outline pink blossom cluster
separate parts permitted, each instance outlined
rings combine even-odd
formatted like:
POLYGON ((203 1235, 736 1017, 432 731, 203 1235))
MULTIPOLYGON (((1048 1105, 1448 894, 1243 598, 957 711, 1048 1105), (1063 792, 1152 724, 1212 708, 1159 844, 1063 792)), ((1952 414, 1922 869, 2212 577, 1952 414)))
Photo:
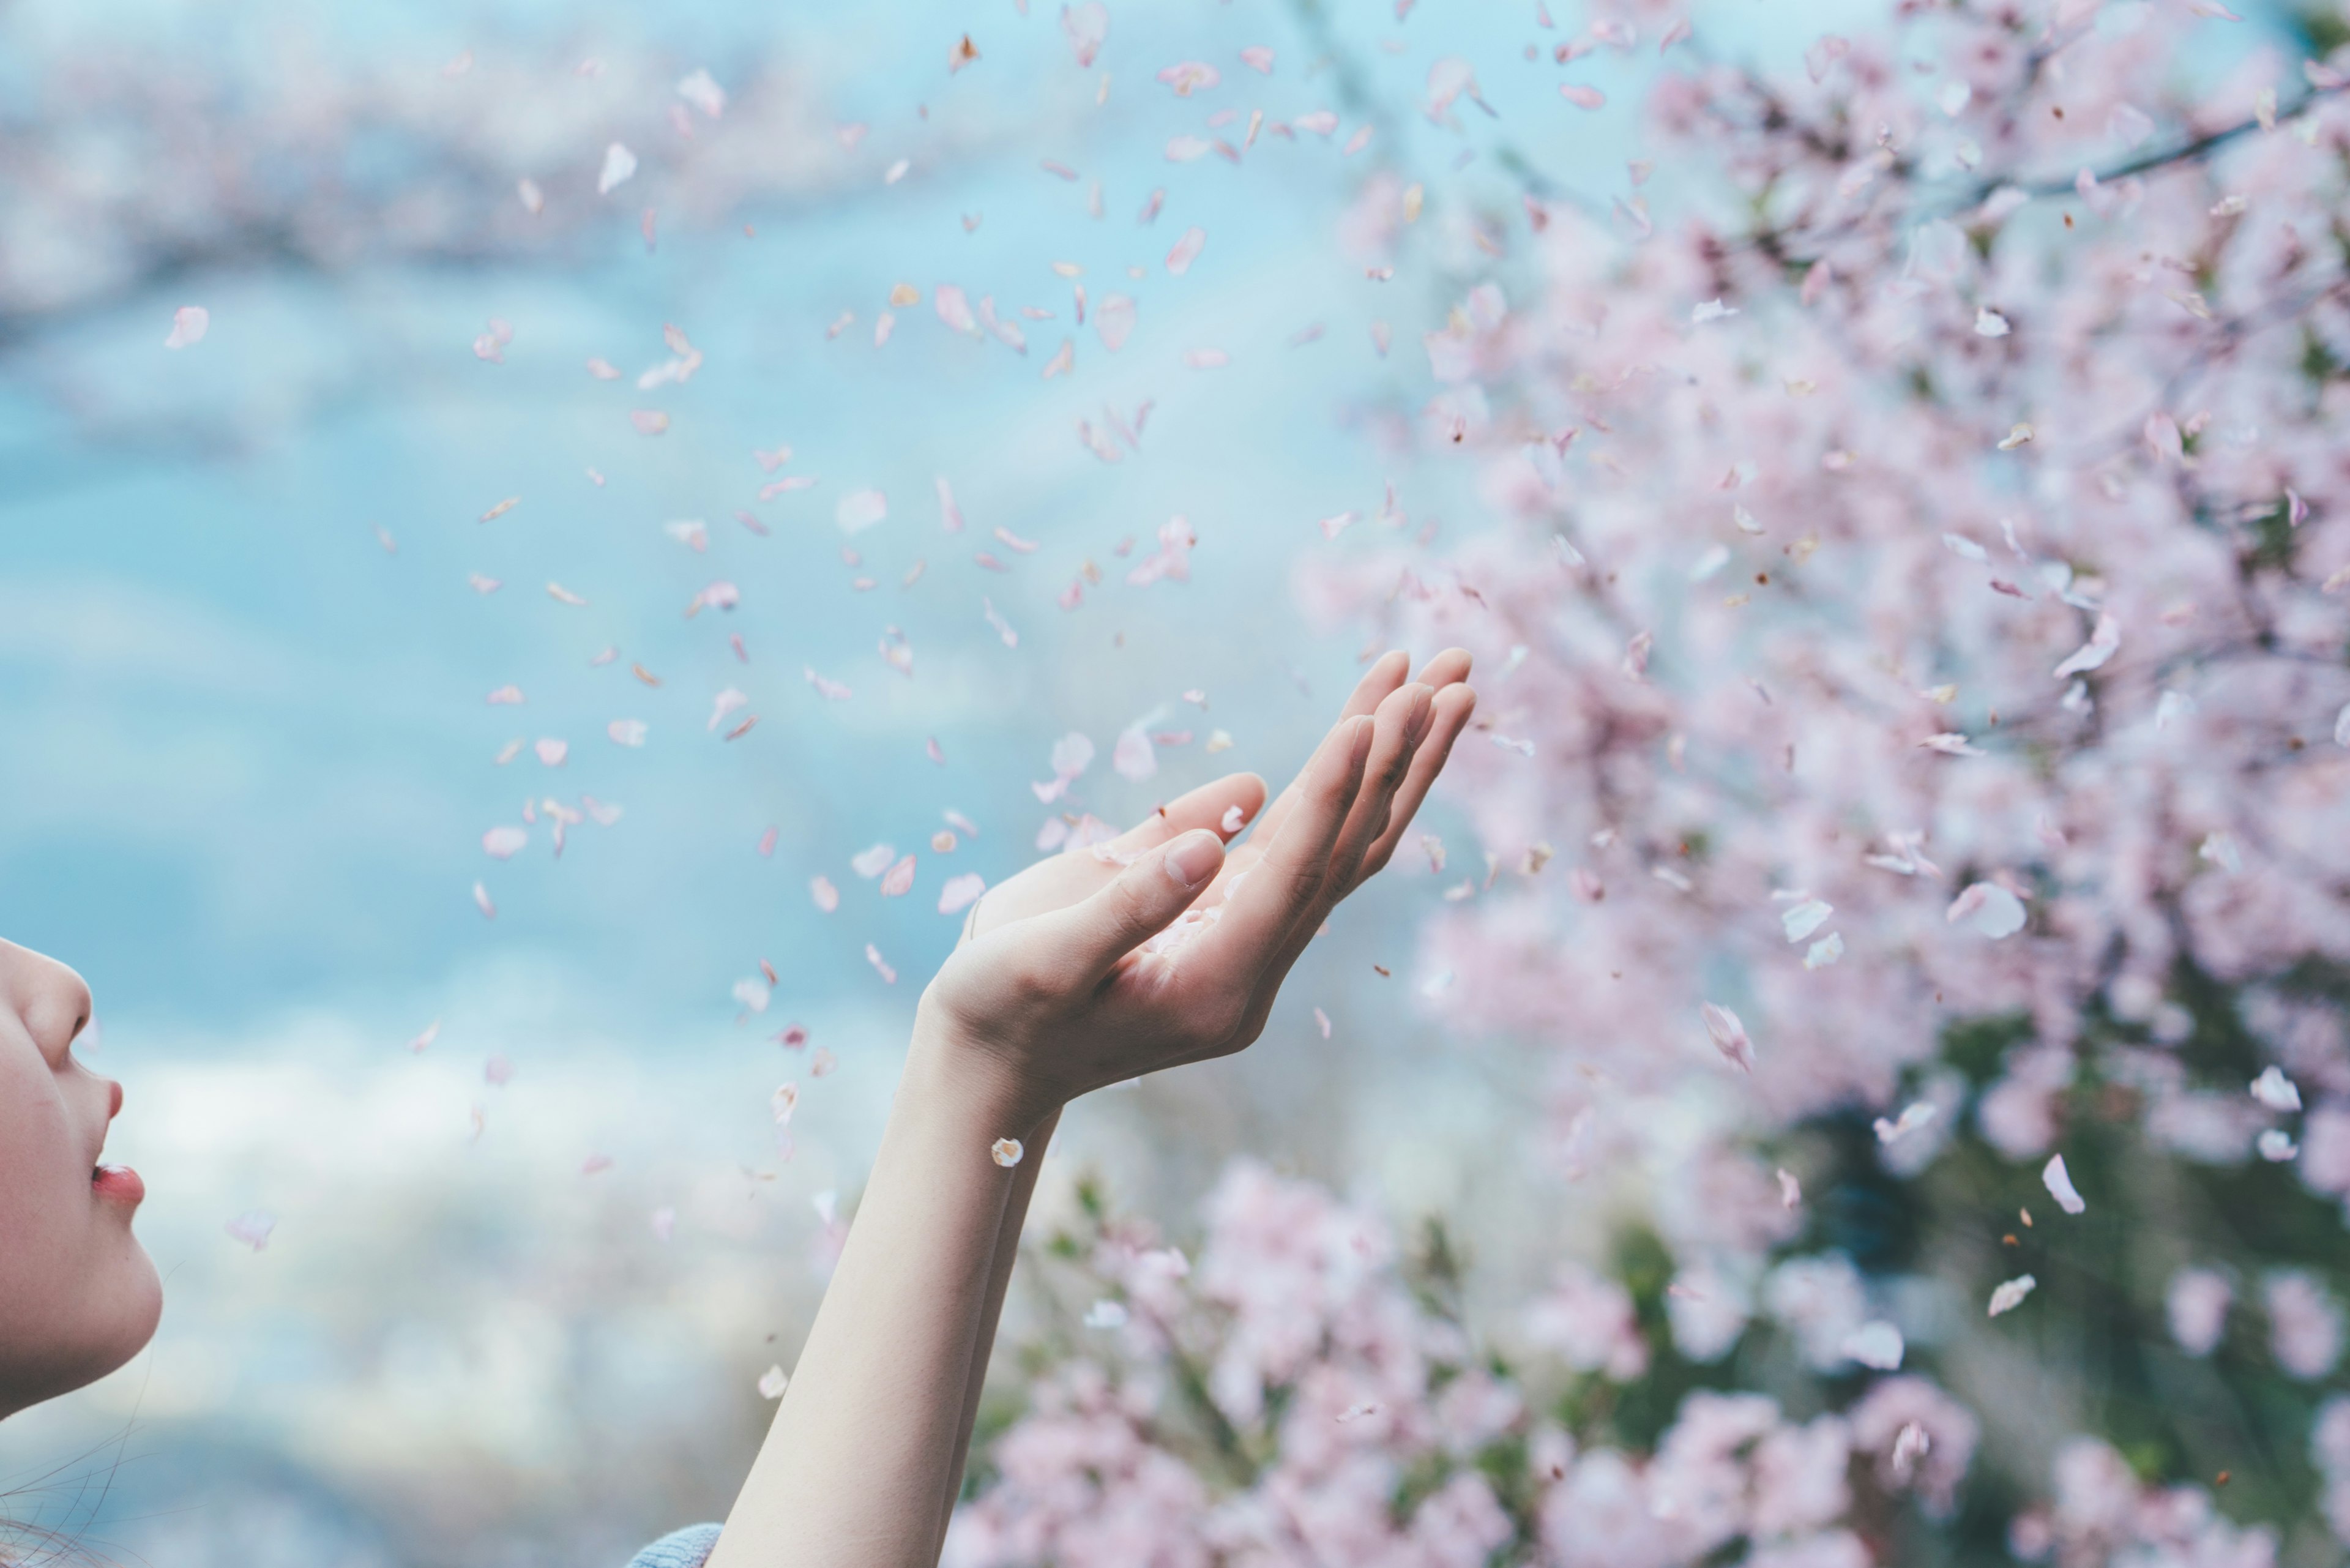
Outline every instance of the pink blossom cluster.
POLYGON ((2278 1543, 2274 1531, 2265 1526, 2238 1527, 2216 1509, 2210 1493, 2199 1486, 2156 1487, 2143 1484, 2118 1451, 2098 1439, 2079 1437, 2065 1445, 2055 1459, 2053 1503, 2018 1516, 2010 1529, 2009 1549, 2020 1561, 2074 1568, 2125 1563, 2168 1568, 2270 1568, 2276 1562, 2278 1543))
POLYGON ((1084 1310, 1082 1337, 1034 1391, 1033 1407, 993 1446, 995 1481, 958 1516, 945 1561, 963 1568, 1056 1563, 1062 1568, 1298 1568, 1342 1562, 1397 1568, 1478 1568, 1506 1548, 1575 1567, 1694 1563, 1742 1540, 1779 1568, 1844 1568, 1874 1561, 1850 1524, 1858 1487, 1882 1499, 1915 1492, 1929 1511, 1947 1511, 1979 1438, 1976 1418, 1925 1377, 1886 1377, 1846 1411, 1796 1420, 1762 1394, 1693 1392, 1649 1455, 1584 1439, 1536 1402, 1586 1375, 1638 1376, 1623 1348, 1641 1344, 1626 1295, 1586 1273, 1571 1277, 1528 1316, 1521 1362, 1478 1346, 1461 1323, 1416 1290, 1381 1220, 1314 1185, 1244 1161, 1229 1169, 1207 1203, 1208 1232, 1196 1264, 1140 1222, 1108 1220, 1092 1237, 1078 1285, 1101 1293, 1084 1310))

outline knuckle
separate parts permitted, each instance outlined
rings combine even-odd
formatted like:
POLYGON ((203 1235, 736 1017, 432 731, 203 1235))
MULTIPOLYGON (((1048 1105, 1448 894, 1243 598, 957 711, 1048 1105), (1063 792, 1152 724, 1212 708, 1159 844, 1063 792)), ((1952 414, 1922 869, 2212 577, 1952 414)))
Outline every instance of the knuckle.
POLYGON ((1057 999, 1061 988, 1057 976, 1046 966, 1033 959, 1023 959, 1008 963, 1000 977, 1008 999, 1014 1007, 1024 1012, 1042 1011, 1057 999))

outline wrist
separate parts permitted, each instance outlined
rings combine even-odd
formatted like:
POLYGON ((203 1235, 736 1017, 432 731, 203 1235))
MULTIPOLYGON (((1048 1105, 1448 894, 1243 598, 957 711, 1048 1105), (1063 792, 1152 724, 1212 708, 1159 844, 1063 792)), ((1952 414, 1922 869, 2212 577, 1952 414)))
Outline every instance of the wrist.
POLYGON ((1061 1099, 995 1049, 925 1006, 918 1013, 899 1095, 925 1110, 941 1112, 973 1133, 984 1130, 982 1147, 1000 1137, 1027 1141, 1035 1129, 1061 1108, 1061 1099))

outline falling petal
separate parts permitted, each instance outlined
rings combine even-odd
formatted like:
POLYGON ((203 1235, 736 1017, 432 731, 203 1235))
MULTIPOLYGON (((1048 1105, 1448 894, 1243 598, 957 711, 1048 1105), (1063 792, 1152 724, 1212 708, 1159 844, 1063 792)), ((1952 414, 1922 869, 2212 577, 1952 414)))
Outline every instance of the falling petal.
POLYGON ((1084 4, 1064 6, 1060 15, 1060 24, 1076 63, 1082 69, 1094 64, 1108 31, 1109 20, 1107 7, 1097 0, 1087 0, 1084 4))
POLYGON ((1975 883, 1963 890, 1946 910, 1946 923, 1956 923, 1964 919, 1981 935, 1997 940, 2014 934, 2026 924, 2026 914, 2022 901, 2010 890, 1995 883, 1975 883))
POLYGON ((2028 1273, 2001 1282, 1995 1287, 1990 1300, 1987 1315, 1992 1317, 2000 1316, 2020 1306, 2036 1286, 2036 1278, 2028 1273))
POLYGON ((632 177, 637 171, 638 160, 629 148, 616 141, 609 144, 606 150, 598 177, 598 189, 599 195, 606 194, 632 177))
POLYGON ((1186 275, 1204 246, 1206 236, 1203 229, 1195 226, 1188 229, 1170 250, 1165 260, 1166 270, 1171 275, 1186 275))
POLYGON ((2275 1065, 2270 1064, 2250 1085, 2250 1092, 2259 1103, 2269 1109, 2282 1112, 2302 1110, 2303 1104, 2297 1085, 2275 1065))
POLYGON ((1755 1053, 1750 1037, 1737 1013, 1708 1001, 1701 1005, 1701 1016, 1710 1037, 1721 1054, 1742 1071, 1751 1074, 1755 1064, 1755 1053))
POLYGON ((209 312, 204 306, 186 306, 178 308, 174 313, 172 328, 162 344, 168 349, 182 349, 202 340, 207 333, 209 326, 209 312))
POLYGON ((2052 1157, 2043 1168, 2042 1178, 2044 1185, 2064 1212, 2076 1215, 2085 1211, 2085 1202, 2072 1182, 2063 1156, 2059 1154, 2052 1157))
POLYGON ((237 1216, 225 1223, 224 1230, 229 1236, 257 1253, 266 1248, 277 1222, 276 1216, 263 1210, 250 1210, 237 1216))

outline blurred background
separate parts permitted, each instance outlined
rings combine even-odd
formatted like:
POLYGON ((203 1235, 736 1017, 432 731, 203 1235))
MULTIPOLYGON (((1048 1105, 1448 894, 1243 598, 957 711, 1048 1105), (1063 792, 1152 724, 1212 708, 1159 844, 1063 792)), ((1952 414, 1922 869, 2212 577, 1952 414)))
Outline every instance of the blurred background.
MULTIPOLYGON (((950 875, 1001 878, 1033 858, 1053 742, 1078 731, 1101 753, 1065 805, 1118 822, 1233 765, 1286 777, 1356 676, 1364 628, 1300 621, 1289 577, 1324 517, 1378 510, 1388 481, 1431 527, 1474 529, 1481 511, 1392 439, 1430 385, 1419 343, 1462 286, 1367 277, 1358 204, 1415 182, 1503 193, 1530 175, 1607 199, 1636 149, 1629 112, 1570 110, 1527 62, 1528 6, 1124 4, 1088 67, 1049 4, 670 6, 445 0, 392 7, 17 0, 0 16, 0 933, 78 966, 100 999, 93 1063, 129 1086, 109 1155, 140 1168, 170 1307, 153 1351, 96 1390, 8 1423, 0 1480, 103 1550, 162 1568, 616 1563, 654 1532, 723 1511, 769 1409, 754 1381, 794 1355, 820 1288, 827 1205, 862 1182, 920 987, 960 923, 934 908, 950 875), (1432 60, 1473 60, 1492 110, 1447 131, 1416 113, 1432 60), (1170 138, 1243 144, 1253 106, 1285 121, 1327 109, 1333 126, 1178 161, 1170 138), (1197 535, 1189 581, 1128 582, 1174 516, 1197 535), (850 860, 879 842, 920 855, 912 893, 886 901, 850 860), (942 323, 941 284, 1024 334, 1026 350, 942 323), (1164 737, 1151 778, 1113 772, 1113 741, 1136 722, 1164 737), (1177 60, 1213 62, 1229 90, 1180 96, 1153 76, 1177 60), (887 520, 847 537, 837 509, 860 490, 887 495, 887 520), (1108 296, 1134 301, 1131 336, 1113 353, 1097 328, 1108 296), (161 348, 187 305, 209 313, 200 343, 161 348), (803 1093, 786 1136, 768 1097, 786 1079, 803 1093), (1180 276, 1165 258, 1188 229, 1206 243, 1180 276), (509 860, 484 852, 496 826, 529 830, 509 860), (934 854, 951 808, 978 828, 934 854), (599 194, 615 142, 636 170, 599 194), (740 607, 686 612, 723 581, 740 607), (968 526, 942 528, 941 480, 968 526)), ((1526 1223, 1510 1131, 1528 1114, 1504 1054, 1466 1058, 1351 978, 1402 958, 1438 879, 1401 863, 1306 961, 1258 1052, 1079 1107, 1053 1151, 1041 1214, 1086 1168, 1133 1205, 1180 1219, 1233 1149, 1478 1229, 1526 1223)), ((1720 5, 1715 43, 1763 54, 1798 48, 1759 7, 1720 5)), ((1625 102, 1651 62, 1608 56, 1586 75, 1625 102)), ((1465 278, 1485 259, 1465 221, 1444 235, 1465 278)))
MULTIPOLYGON (((1442 536, 1491 524, 1463 465, 1425 465, 1407 431, 1434 386, 1421 342, 1493 260, 1477 214, 1529 191, 1601 211, 1629 190, 1648 49, 1581 62, 1604 107, 1562 103, 1534 4, 1129 0, 1097 45, 1050 0, 783 7, 424 0, 397 7, 16 0, 0 6, 0 933, 80 968, 99 999, 90 1060, 129 1088, 109 1155, 140 1168, 170 1305, 153 1350, 97 1388, 0 1431, 0 1490, 106 1552, 161 1568, 616 1564, 653 1534, 724 1511, 770 1412, 757 1379, 793 1361, 885 1114, 917 995, 960 925, 937 906, 950 877, 1010 876, 1072 815, 1121 823, 1233 766, 1286 778, 1377 647, 1299 611, 1299 561, 1373 545, 1331 525, 1395 505, 1442 536), (1377 241, 1412 184, 1428 191, 1427 267, 1380 278, 1377 241), (1473 66, 1480 92, 1448 127, 1420 112, 1440 58, 1473 66), (1039 805, 1055 741, 1079 732, 1098 753, 1062 803, 1039 805), (884 898, 875 870, 911 853, 911 891, 884 898), (1139 730, 1153 769, 1112 767, 1118 738, 1139 730), (1222 91, 1161 77, 1180 61, 1212 63, 1222 91), (200 341, 162 348, 188 306, 207 313, 200 341), (1135 577, 1183 536, 1189 573, 1135 577)), ((1524 1294, 1560 1190, 1532 1177, 1533 1068, 1506 1044, 1465 1050, 1409 1004, 1413 933, 1447 883, 1413 857, 1354 901, 1301 966, 1258 1050, 1077 1106, 1046 1164, 1038 1222, 1066 1214, 1081 1176, 1180 1232, 1224 1159, 1243 1149, 1402 1217, 1440 1216, 1496 1297, 1524 1294)), ((1866 0, 1690 6, 1716 57, 1784 67, 1821 31, 1886 11, 1866 0)), ((1426 822, 1473 869, 1475 844, 1440 796, 1426 822)), ((1666 166, 1642 192, 1661 219, 1687 194, 1666 166)))

